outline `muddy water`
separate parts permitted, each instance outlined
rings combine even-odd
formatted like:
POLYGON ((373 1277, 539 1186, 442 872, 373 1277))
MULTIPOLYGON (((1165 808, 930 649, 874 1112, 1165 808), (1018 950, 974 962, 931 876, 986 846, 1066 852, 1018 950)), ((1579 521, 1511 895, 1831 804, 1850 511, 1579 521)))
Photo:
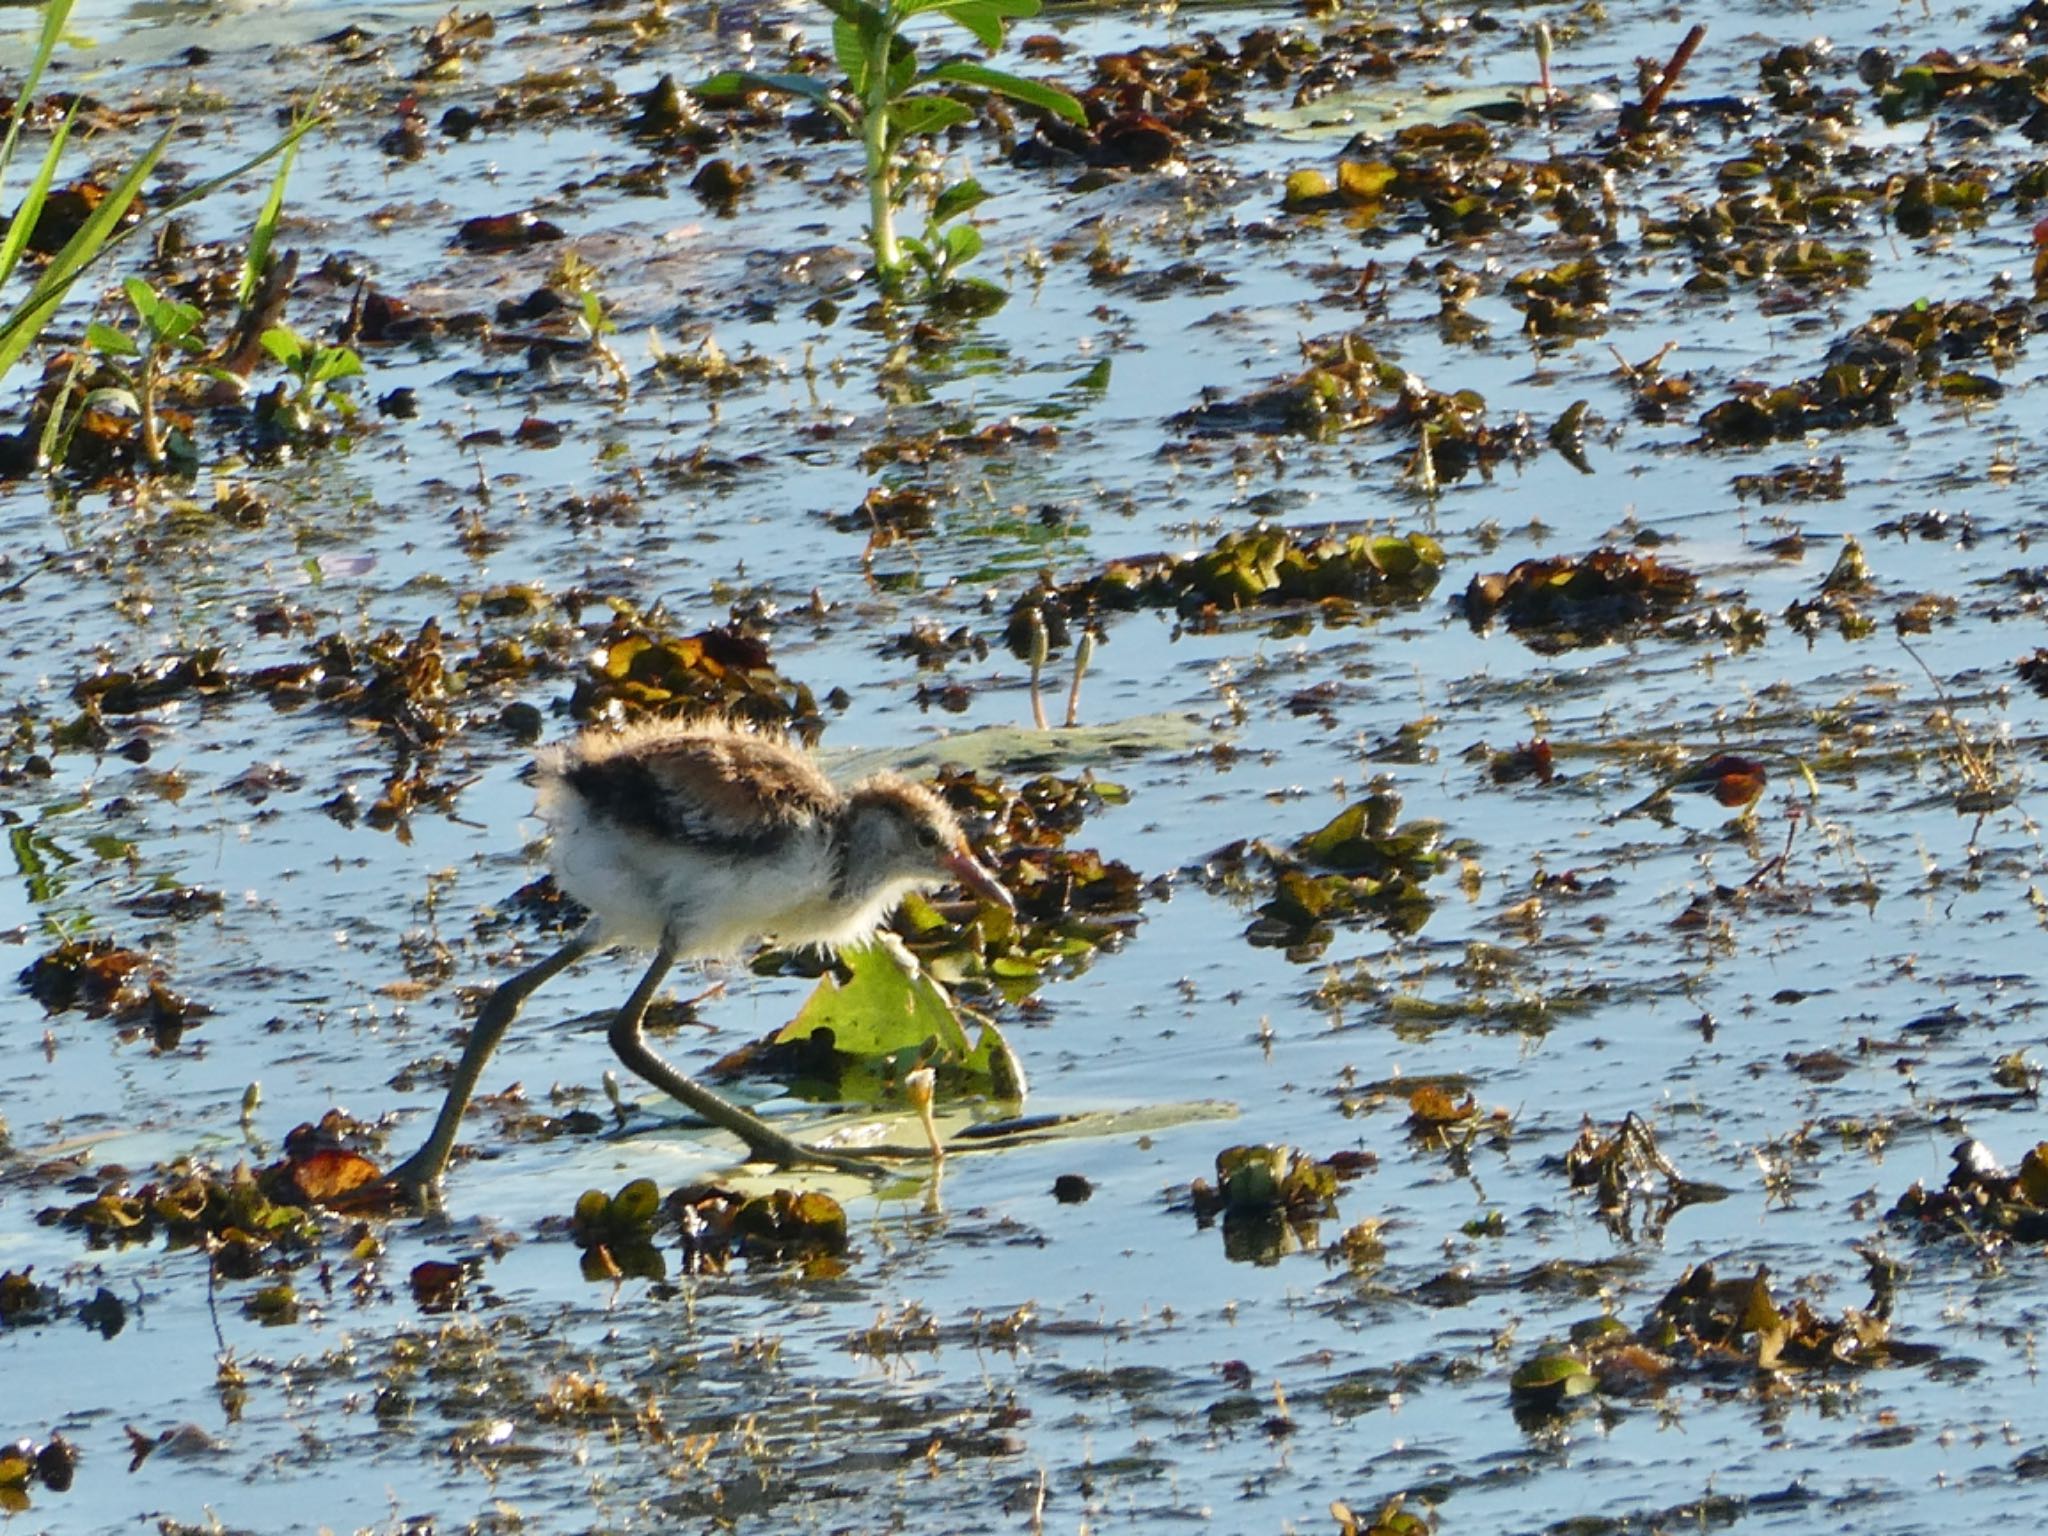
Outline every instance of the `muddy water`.
MULTIPOLYGON (((65 931, 141 945, 209 1016, 170 1052, 15 995, 0 1264, 59 1289, 52 1318, 0 1329, 0 1434, 73 1440, 84 1458, 71 1491, 31 1490, 33 1529, 458 1527, 1315 1531, 1402 1494, 1452 1529, 1540 1531, 1570 1520, 1900 1532, 2021 1512, 2047 1428, 2032 1377, 2039 1253, 1920 1242, 1882 1213, 1971 1134, 2012 1164, 2042 1135, 2035 1103, 1993 1083, 1998 1057, 2041 1049, 2037 830, 2029 817, 2041 708, 2011 669, 2041 638, 2019 569, 2040 526, 2026 351, 1993 404, 1902 403, 1896 423, 1738 452, 1698 448, 1697 415, 1743 377, 1789 381, 1868 315, 1917 300, 2028 292, 2031 213, 2002 191, 2034 152, 2010 126, 1973 141, 1860 115, 1866 180, 1969 162, 2000 188, 1980 225, 1909 239, 1867 210, 1839 240, 1870 251, 1868 282, 1797 304, 1683 296, 1684 256, 1640 241, 1636 221, 1708 199, 1744 132, 1702 129, 1630 188, 1604 329, 1535 345, 1497 279, 1471 306, 1486 335, 1447 340, 1425 265, 1561 262, 1536 224, 1451 252, 1418 231, 1281 213, 1282 177, 1461 93, 1511 95, 1534 71, 1515 32, 1456 30, 1331 133, 1264 128, 1086 193, 972 139, 958 154, 988 179, 986 270, 1015 290, 1005 310, 885 375, 886 341, 858 325, 859 201, 850 152, 757 132, 732 150, 760 170, 736 217, 600 179, 641 152, 603 114, 539 111, 405 163, 379 153, 433 12, 177 7, 81 16, 76 86, 114 104, 195 93, 194 166, 260 142, 282 91, 324 85, 341 121, 302 156, 286 239, 438 314, 523 298, 559 258, 453 250, 461 219, 536 205, 598 270, 634 385, 622 400, 600 368, 447 337, 371 350, 353 440, 279 464, 216 454, 190 488, 0 487, 7 704, 47 731, 91 672, 218 644, 238 671, 302 659, 312 634, 443 626, 471 645, 514 630, 469 600, 513 580, 672 610, 683 630, 722 621, 737 598, 777 606, 776 665, 845 705, 829 714, 828 751, 889 747, 1029 719, 1022 665, 1001 649, 952 664, 962 710, 920 708, 918 669, 878 644, 921 619, 986 634, 1043 566, 1070 580, 1107 558, 1202 546, 1254 518, 1431 531, 1449 556, 1433 599, 1362 624, 1129 613, 1111 623, 1083 695, 1088 724, 1174 717, 1095 770, 1131 791, 1080 837, 1160 881, 1130 942, 1003 1017, 1042 1112, 1155 1112, 1156 1126, 953 1159, 940 1188, 846 1189, 855 1247, 847 1270, 587 1285, 563 1221, 582 1189, 726 1168, 730 1146, 643 1115, 630 1135, 522 1141, 477 1118, 442 1221, 334 1228, 293 1322, 266 1327, 197 1252, 90 1247, 35 1215, 176 1156, 266 1162, 288 1129, 339 1104, 411 1144, 436 1102, 425 1076, 528 931, 502 909, 539 867, 520 744, 491 722, 516 697, 566 730, 567 676, 488 696, 434 766, 460 793, 394 835, 322 811, 381 793, 391 748, 342 717, 230 690, 116 721, 149 760, 69 749, 3 791, 18 878, 0 885, 0 924, 22 966, 65 931), (1762 1373, 1738 1350, 1556 1416, 1515 1414, 1514 1368, 1603 1311, 1635 1327, 1692 1264, 1754 1272, 1829 1318, 1870 1302, 1863 1246, 1904 1262, 1891 1330, 1932 1361, 1762 1373), (1312 832, 1379 774, 1458 845, 1418 935, 1340 924, 1313 960, 1246 942, 1252 910, 1200 878, 1216 848, 1312 832), (1424 493, 1400 434, 1192 438, 1170 415, 1293 373, 1301 339, 1359 327, 1434 388, 1478 390, 1490 423, 1532 417, 1538 452, 1424 493), (1475 575, 1642 535, 1701 579, 1695 610, 1754 608, 1771 622, 1757 646, 1654 629, 1557 655, 1469 627, 1446 603, 1475 575), (1328 1218, 1247 1253, 1185 1210, 1180 1191, 1234 1141, 1373 1154, 1328 1218), (1560 1165, 1586 1116, 1608 1132, 1634 1112, 1685 1176, 1729 1193, 1621 1230, 1560 1165), (1687 795, 1674 825, 1616 817, 1683 759, 1717 749, 1776 753, 1753 820, 1687 795), (868 471, 866 446, 1011 418, 1058 423, 1059 442, 868 471), (880 481, 935 489, 938 531, 873 552, 830 524, 880 481), (1870 559, 1869 635, 1788 628, 1851 534, 1870 559), (1609 347, 1638 366, 1669 341, 1700 394, 1666 425, 1637 419, 1609 347), (1453 1142, 1410 1134, 1397 1079, 1453 1074, 1481 1113, 1453 1142), (1759 506, 1731 478, 1841 454, 1842 499, 1759 506), (423 1258, 479 1260, 466 1311, 423 1316, 404 1279, 423 1258), (650 330, 671 353, 710 336, 748 371, 721 390, 651 370, 650 330), (1982 818, 1957 812, 1959 739, 2019 794, 1982 818), (1542 446, 1542 429, 1581 397, 1595 406, 1585 474, 1542 446), (1544 736, 1554 780, 1495 783, 1481 754, 1544 736), (270 503, 259 527, 195 513, 230 478, 270 503), (385 62, 350 63, 317 41, 351 20, 390 42, 385 62), (137 900, 187 884, 220 893, 219 911, 163 918, 137 900), (1323 1249, 1376 1219, 1384 1256, 1354 1269, 1323 1249), (1920 593, 1955 599, 1910 645, 1892 624, 1920 593), (445 983, 396 988, 432 940, 454 956, 445 983), (106 1339, 74 1315, 105 1288, 124 1320, 106 1339), (1344 302, 1367 260, 1383 269, 1383 306, 1344 302), (1214 276, 1148 288, 1128 278, 1186 261, 1214 276), (508 440, 534 415, 566 427, 558 447, 508 440), (418 418, 383 418, 368 401, 414 388, 418 418), (805 316, 822 283, 846 309, 833 325, 805 316), (575 516, 566 498, 610 493, 616 516, 575 516), (1093 1181, 1085 1205, 1052 1198, 1063 1173, 1093 1181), (1798 528, 1803 560, 1762 548, 1798 528)), ((420 85, 430 116, 572 65, 630 92, 734 63, 738 28, 680 10, 640 41, 596 27, 613 13, 513 13, 457 76, 420 85)), ((1752 93, 1767 48, 1831 35, 1827 88, 1854 94, 1858 50, 1989 47, 1977 23, 1828 5, 1719 12, 1680 95, 1752 93)), ((485 1083, 604 1112, 602 1022, 631 977, 613 958, 546 992, 485 1083)), ((1586 151, 1682 27, 1622 5, 1556 51, 1575 111, 1502 132, 1520 157, 1586 151)), ((1307 22, 1251 8, 1049 18, 1076 86, 1094 52, 1307 22)), ((781 1024, 806 985, 743 975, 670 1050, 697 1061, 781 1024)), ((196 239, 238 239, 265 189, 259 179, 190 217, 196 239)), ((292 315, 303 330, 339 321, 353 279, 307 277, 292 315)), ((812 16, 762 12, 748 35, 765 54, 812 16)))

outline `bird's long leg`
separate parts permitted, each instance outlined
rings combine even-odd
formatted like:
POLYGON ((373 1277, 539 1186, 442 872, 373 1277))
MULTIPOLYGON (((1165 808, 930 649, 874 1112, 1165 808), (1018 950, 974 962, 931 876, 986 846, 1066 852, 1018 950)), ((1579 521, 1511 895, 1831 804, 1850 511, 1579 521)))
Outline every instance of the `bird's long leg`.
POLYGON ((587 928, 558 950, 498 986, 480 1011, 428 1139, 421 1148, 386 1175, 386 1182, 398 1188, 412 1204, 430 1204, 449 1159, 463 1116, 488 1059, 532 992, 594 949, 598 940, 595 930, 587 928))
POLYGON ((784 1165, 817 1165, 872 1177, 885 1175, 889 1170, 875 1163, 798 1142, 674 1068, 649 1045, 642 1030, 643 1016, 675 959, 674 948, 664 943, 610 1027, 609 1041, 617 1057, 638 1076, 689 1107, 701 1117, 743 1140, 752 1158, 784 1165))

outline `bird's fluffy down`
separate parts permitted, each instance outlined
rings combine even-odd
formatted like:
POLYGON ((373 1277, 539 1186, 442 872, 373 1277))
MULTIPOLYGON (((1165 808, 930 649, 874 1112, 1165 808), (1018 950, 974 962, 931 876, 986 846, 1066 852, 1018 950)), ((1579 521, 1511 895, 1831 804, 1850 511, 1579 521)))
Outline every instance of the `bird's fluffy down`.
POLYGON ((841 792, 802 750, 777 737, 728 724, 660 722, 617 732, 589 732, 539 757, 538 808, 552 830, 551 864, 560 887, 592 912, 604 942, 652 949, 666 940, 680 957, 731 956, 762 937, 790 946, 838 947, 869 935, 911 888, 939 886, 950 878, 946 860, 965 848, 957 821, 931 791, 893 775, 881 775, 841 792))

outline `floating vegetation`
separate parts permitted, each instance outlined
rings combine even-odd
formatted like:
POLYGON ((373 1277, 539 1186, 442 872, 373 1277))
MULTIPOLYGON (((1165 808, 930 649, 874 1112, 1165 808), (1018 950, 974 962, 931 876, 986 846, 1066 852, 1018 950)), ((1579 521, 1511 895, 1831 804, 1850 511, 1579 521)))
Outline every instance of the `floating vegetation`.
POLYGON ((2004 366, 2018 356, 2033 325, 2025 304, 2014 302, 1995 307, 1972 299, 1921 303, 1881 313, 1840 340, 1822 372, 1782 387, 1748 383, 1699 418, 1703 444, 1716 447, 1757 446, 1774 441, 1802 439, 1814 431, 1890 425, 1895 421, 1898 401, 1917 382, 1952 398, 1983 398, 1995 392, 1995 381, 1959 373, 1954 363, 1979 356, 2004 366))
POLYGON ((998 1026, 983 1019, 971 1041, 947 990, 909 954, 895 951, 887 941, 843 949, 795 1018, 762 1041, 727 1055, 710 1069, 713 1077, 757 1073, 784 1079, 800 1095, 831 1101, 866 1102, 901 1093, 904 1082, 916 1070, 931 1068, 948 1095, 977 1094, 1011 1102, 1024 1097, 1024 1072, 998 1026))
POLYGON ((1065 584, 1045 583, 1020 595, 1011 606, 1004 630, 1004 641, 1020 658, 1031 655, 1034 625, 1042 626, 1052 645, 1064 645, 1083 630, 1112 614, 1144 607, 1170 607, 1193 623, 1210 627, 1243 610, 1312 605, 1326 623, 1357 622, 1378 609, 1418 604, 1433 591, 1446 559, 1441 545, 1427 534, 1302 534, 1263 522, 1251 528, 1223 535, 1208 551, 1193 555, 1159 555, 1114 561, 1098 574, 1065 584))
POLYGON ((33 1277, 33 1265, 19 1270, 0 1271, 0 1326, 9 1327, 33 1326, 48 1323, 57 1315, 61 1294, 57 1288, 37 1281, 33 1277))
POLYGON ((1484 574, 1473 577, 1462 599, 1465 616, 1475 630, 1484 630, 1497 616, 1533 649, 1546 653, 1612 642, 1653 621, 1670 616, 1694 597, 1698 580, 1689 572, 1649 554, 1602 548, 1581 557, 1553 556, 1522 561, 1503 574, 1484 574))
POLYGON ((1188 1204, 1203 1227, 1221 1219, 1226 1255, 1234 1261, 1270 1264, 1288 1253, 1316 1247, 1317 1224, 1336 1215, 1336 1198, 1341 1181, 1366 1171, 1358 1159, 1321 1161, 1285 1145, 1251 1144, 1223 1148, 1215 1157, 1216 1182, 1197 1177, 1189 1187, 1188 1204))
POLYGON ((27 1512, 31 1507, 31 1492, 38 1485, 55 1493, 68 1492, 74 1483, 78 1459, 75 1446, 59 1432, 53 1432, 48 1441, 40 1444, 26 1438, 0 1446, 0 1511, 12 1516, 27 1512))
POLYGON ((211 1008, 180 995, 167 984, 160 961, 148 952, 125 947, 105 935, 84 939, 66 939, 33 961, 18 974, 18 984, 48 1012, 55 1014, 77 1009, 89 1017, 108 1018, 121 1027, 122 1038, 147 1037, 155 1050, 177 1050, 187 1030, 211 1014, 211 1008))
POLYGON ((585 1280, 614 1281, 630 1277, 657 1281, 666 1278, 665 1260, 655 1245, 655 1224, 662 1207, 659 1189, 652 1179, 634 1179, 609 1196, 598 1190, 587 1190, 577 1199, 570 1223, 570 1236, 582 1252, 581 1267, 585 1280))
POLYGON ((907 898, 894 921, 894 931, 937 980, 949 986, 974 985, 989 987, 1012 1001, 1024 1000, 1049 981, 1084 969, 1098 952, 1116 949, 1134 930, 1146 895, 1144 880, 1128 866, 1093 849, 1069 847, 1069 839, 1094 812, 1128 799, 1121 785, 1088 775, 1072 779, 1046 774, 1013 786, 971 770, 942 769, 934 786, 976 836, 976 841, 1017 903, 1014 913, 980 901, 971 912, 948 914, 919 894, 907 898))
POLYGON ((1730 1192, 1724 1188, 1687 1179, 1663 1153, 1648 1122, 1631 1112, 1614 1132, 1603 1135, 1589 1118, 1583 1122, 1578 1138, 1564 1156, 1564 1169, 1572 1188, 1594 1190, 1601 1215, 1620 1236, 1633 1236, 1635 1214, 1642 1208, 1646 1235, 1657 1237, 1673 1214, 1689 1204, 1726 1199, 1730 1192))
POLYGON ((1928 1238, 1961 1238, 1977 1249, 2048 1242, 2048 1141, 2029 1149, 2015 1170, 2006 1169, 1987 1145, 1973 1138, 1957 1144, 1951 1154, 1953 1166, 1944 1186, 1931 1192, 1917 1182, 1892 1206, 1887 1218, 1928 1238))
POLYGON ((310 40, 288 10, 255 6, 231 28, 14 24, 63 66, 11 99, 19 246, 0 328, 14 410, 0 429, 0 597, 11 657, 0 763, 25 1045, 0 1142, 0 1330, 15 1358, 0 1504, 59 1502, 34 1465, 61 1425, 82 1470, 58 1524, 262 1525, 270 1469, 350 1527, 516 1509, 534 1526, 1058 1527, 1185 1524, 1250 1497, 1279 1525, 1379 1536, 1562 1523, 1674 1530, 1881 1507, 1903 1528, 1982 1521, 2047 1465, 2022 1271, 2041 1233, 2037 949, 2048 889, 2033 812, 2048 669, 2028 346, 2048 286, 2047 29, 2039 3, 1887 33, 1836 14, 1827 46, 1703 30, 1648 7, 1349 14, 1330 2, 1201 17, 831 5, 374 16, 310 40), (715 1154, 693 1134, 631 1135, 597 1079, 610 998, 592 968, 493 1058, 450 1220, 389 1220, 377 1167, 485 986, 581 919, 537 869, 523 765, 576 723, 731 714, 886 758, 933 778, 1019 909, 955 894, 903 903, 891 927, 915 957, 769 955, 716 1015, 656 997, 649 1020, 678 1059, 774 1032, 774 1069, 868 1102, 840 1142, 899 1135, 935 1088, 949 1157, 886 1144, 902 1178, 809 1174, 659 1192, 648 1176, 715 1154), (289 207, 181 201, 251 147, 316 106, 332 125, 289 207), (1629 1439, 1663 1426, 1660 1457, 1557 1457, 1578 1412, 1629 1439), (1940 1306, 1969 1326, 1969 1352, 1918 1372, 1915 1334, 1940 1306), (857 235, 884 180, 900 261, 882 286, 857 235), (1198 1171, 1220 1244, 1154 1195, 1172 1168, 1198 1171), (1924 1128, 1961 1122, 2014 1153, 1932 1154, 1924 1128), (1727 1245, 1673 1288, 1665 1235, 1727 1245), (359 1110, 269 1146, 313 1094, 359 1110), (1864 1246, 1870 1302, 1810 1258, 1864 1246), (1225 1266, 1293 1256, 1293 1274, 1244 1285, 1225 1266), (1988 1401, 2012 1444, 1969 1441, 1988 1401), (1914 1275, 1872 1245, 1914 1242, 1914 1275))
POLYGON ((1508 291, 1521 300, 1525 316, 1524 329, 1532 336, 1545 338, 1596 335, 1604 330, 1612 292, 1607 272, 1595 257, 1588 256, 1545 269, 1529 269, 1508 280, 1508 291))
POLYGON ((1270 889, 1246 935, 1256 945, 1286 948, 1291 959, 1305 961, 1317 957, 1334 936, 1333 924, 1367 920, 1402 935, 1420 931, 1436 905, 1424 887, 1451 855, 1442 845, 1442 823, 1424 819, 1401 821, 1402 797, 1383 779, 1366 795, 1319 828, 1282 849, 1262 840, 1238 841, 1216 851, 1195 873, 1206 883, 1221 890, 1270 889))
POLYGON ((173 1246, 208 1244, 216 1271, 233 1279, 254 1276, 276 1256, 299 1262, 310 1256, 319 1238, 319 1221, 305 1208, 273 1200, 256 1174, 239 1164, 229 1175, 187 1165, 167 1171, 131 1191, 124 1176, 113 1177, 92 1197, 67 1207, 49 1207, 38 1214, 39 1222, 83 1233, 93 1248, 152 1242, 161 1232, 173 1246))
POLYGON ((772 666, 766 641, 731 625, 680 636, 651 631, 620 618, 598 635, 585 674, 570 697, 570 713, 580 721, 717 714, 752 723, 790 729, 806 740, 814 730, 819 710, 807 687, 789 682, 772 666))
POLYGON ((681 1264, 688 1273, 723 1273, 735 1257, 755 1264, 796 1264, 807 1278, 828 1278, 844 1273, 848 1241, 848 1217, 839 1202, 823 1191, 780 1188, 747 1197, 713 1186, 701 1185, 675 1191, 666 1203, 681 1232, 681 1264))
MULTIPOLYGON (((779 1189, 747 1196, 710 1183, 677 1189, 664 1200, 653 1180, 633 1179, 612 1195, 591 1189, 579 1197, 569 1223, 569 1235, 581 1251, 581 1271, 586 1281, 615 1283, 625 1279, 664 1280, 668 1261, 657 1239, 673 1230, 679 1267, 687 1275, 721 1275, 742 1258, 751 1266, 797 1264, 808 1279, 826 1278, 842 1273, 848 1244, 847 1216, 838 1201, 822 1191, 779 1189)), ((430 1282, 453 1287, 462 1283, 460 1274, 428 1276, 430 1282)), ((423 1282, 416 1271, 415 1290, 423 1282)))
POLYGON ((1198 1178, 1190 1185, 1190 1199, 1197 1218, 1207 1222, 1220 1215, 1322 1217, 1334 1214, 1338 1177, 1334 1170, 1292 1147, 1267 1145, 1241 1145, 1225 1148, 1215 1156, 1216 1184, 1198 1178))
MULTIPOLYGON (((1758 758, 1729 753, 1714 753, 1687 763, 1673 772, 1646 795, 1615 815, 1615 820, 1645 814, 1669 826, 1674 818, 1671 797, 1675 794, 1693 794, 1711 797, 1718 804, 1730 810, 1746 811, 1760 799, 1768 783, 1768 771, 1758 758)), ((1809 790, 1814 787, 1810 772, 1805 774, 1809 790)))
POLYGON ((1535 454, 1539 447, 1527 421, 1496 428, 1485 423, 1486 400, 1472 390, 1440 391, 1387 357, 1363 333, 1346 333, 1302 343, 1307 369, 1236 400, 1206 403, 1172 417, 1170 425, 1197 438, 1241 433, 1327 439, 1380 426, 1423 445, 1426 468, 1417 471, 1427 484, 1456 480, 1475 469, 1535 454))
POLYGON ((1826 1373, 1931 1363, 1939 1357, 1936 1349, 1895 1339, 1890 1322, 1895 1277, 1889 1267, 1873 1260, 1871 1304, 1829 1318, 1802 1297, 1784 1306, 1774 1298, 1769 1273, 1761 1267, 1746 1277, 1722 1280, 1711 1264, 1692 1265, 1635 1330, 1608 1315, 1574 1327, 1569 1348, 1540 1350, 1514 1371, 1509 1389, 1518 1413, 1544 1415, 1567 1411, 1575 1400, 1595 1396, 1624 1399, 1657 1395, 1690 1370, 1725 1376, 1732 1367, 1748 1367, 1758 1392, 1776 1392, 1805 1380, 1813 1391, 1825 1390, 1826 1373))
POLYGON ((1765 506, 1786 502, 1826 501, 1839 500, 1846 494, 1845 463, 1839 454, 1830 460, 1781 465, 1764 474, 1737 474, 1731 482, 1738 496, 1745 501, 1754 500, 1765 506))

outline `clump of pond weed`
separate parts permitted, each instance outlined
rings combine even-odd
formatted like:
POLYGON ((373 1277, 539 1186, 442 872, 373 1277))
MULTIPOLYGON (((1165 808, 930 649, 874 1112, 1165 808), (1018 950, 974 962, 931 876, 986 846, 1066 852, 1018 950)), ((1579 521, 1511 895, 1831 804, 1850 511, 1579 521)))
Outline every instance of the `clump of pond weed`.
POLYGON ((110 1018, 120 1027, 123 1039, 147 1036, 155 1050, 176 1050, 188 1028, 211 1013, 211 1008, 186 998, 168 986, 161 963, 150 953, 124 946, 109 936, 64 939, 22 969, 16 980, 48 1013, 59 1014, 76 1008, 92 1018, 110 1018))
POLYGON ((1224 1148, 1215 1155, 1215 1183, 1198 1177, 1188 1187, 1188 1207, 1202 1226, 1222 1222, 1226 1256, 1237 1262, 1271 1263, 1288 1253, 1317 1246, 1317 1224, 1337 1215, 1336 1198, 1341 1182, 1367 1171, 1372 1161, 1348 1153, 1323 1161, 1292 1147, 1273 1144, 1241 1144, 1224 1148))
POLYGON ((1252 944, 1285 948, 1292 959, 1313 960, 1333 938, 1333 924, 1367 920, 1404 935, 1419 931, 1434 910, 1435 900, 1424 887, 1452 855, 1442 844, 1443 824, 1428 819, 1401 820, 1402 799, 1389 780, 1380 779, 1365 797, 1351 804, 1318 829, 1281 848, 1262 840, 1240 840, 1215 851, 1196 872, 1206 885, 1222 890, 1271 887, 1246 933, 1252 944))
POLYGON ((1953 1169, 1941 1188, 1929 1191, 1916 1181, 1888 1211, 1888 1219, 1928 1238, 1959 1237, 1981 1250, 2048 1241, 2048 1142, 2039 1143, 2025 1153, 2016 1169, 2006 1169, 1983 1142, 1967 1138, 1952 1150, 1953 1169))
POLYGON ((1613 641, 1649 621, 1669 615, 1691 599, 1698 585, 1692 573, 1650 554, 1602 548, 1583 556, 1548 556, 1521 561, 1507 572, 1474 575, 1462 599, 1465 616, 1476 632, 1486 629, 1497 616, 1533 649, 1547 653, 1613 641))
POLYGON ((1373 610, 1420 604, 1434 588, 1446 561, 1442 547, 1427 534, 1301 533, 1265 522, 1223 535, 1209 550, 1193 555, 1155 555, 1114 560, 1096 574, 1060 585, 1047 581, 1021 594, 1012 604, 1004 629, 1004 641, 1019 658, 1031 656, 1040 624, 1052 645, 1061 645, 1108 614, 1146 607, 1168 607, 1205 628, 1238 611, 1312 605, 1332 624, 1356 619, 1373 610))
POLYGON ((1802 1297, 1785 1306, 1774 1297, 1769 1272, 1760 1267, 1747 1276, 1723 1280, 1710 1263, 1690 1266, 1635 1330, 1608 1314, 1573 1327, 1569 1344, 1541 1346, 1513 1372, 1509 1396, 1518 1415, 1539 1418, 1565 1411, 1577 1399, 1654 1397, 1688 1369, 1725 1380, 1733 1368, 1747 1367, 1756 1391, 1774 1394, 1802 1384, 1823 1391, 1832 1373, 1928 1363, 1939 1357, 1936 1349, 1896 1339, 1890 1324, 1897 1272, 1879 1258, 1868 1255, 1873 1295, 1865 1308, 1846 1307, 1838 1316, 1825 1316, 1802 1297))

